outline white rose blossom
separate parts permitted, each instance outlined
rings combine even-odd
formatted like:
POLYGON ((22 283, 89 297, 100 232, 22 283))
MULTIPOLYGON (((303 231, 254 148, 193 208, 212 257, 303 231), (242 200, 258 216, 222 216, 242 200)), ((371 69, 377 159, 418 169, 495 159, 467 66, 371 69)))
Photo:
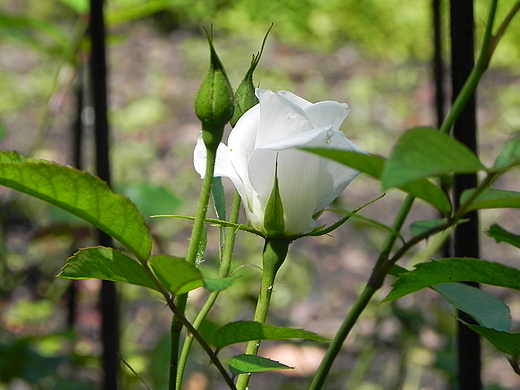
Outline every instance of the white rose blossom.
MULTIPOLYGON (((317 225, 313 217, 339 196, 344 189, 360 172, 326 158, 298 149, 303 147, 335 149, 365 153, 348 139, 339 129, 350 110, 347 104, 330 101, 324 101, 313 104, 287 91, 273 92, 269 90, 256 89, 256 94, 260 102, 244 114, 230 133, 227 146, 221 143, 218 148, 214 175, 228 177, 234 184, 242 199, 250 225, 265 235, 264 220, 266 205, 273 190, 276 173, 284 214, 285 230, 283 235, 287 237, 296 236, 312 231, 317 225)), ((194 164, 197 172, 204 178, 206 153, 204 144, 199 137, 194 155, 194 164)))

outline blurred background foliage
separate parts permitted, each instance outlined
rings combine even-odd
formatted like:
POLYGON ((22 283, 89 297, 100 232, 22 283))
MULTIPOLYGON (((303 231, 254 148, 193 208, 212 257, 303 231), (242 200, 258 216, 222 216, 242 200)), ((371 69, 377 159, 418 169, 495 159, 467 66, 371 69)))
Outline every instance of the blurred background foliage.
MULTIPOLYGON (((113 171, 116 190, 130 197, 144 214, 193 214, 200 181, 192 168, 191 155, 199 129, 191 104, 208 64, 208 49, 200 27, 214 26, 216 47, 235 87, 239 83, 270 24, 275 23, 254 80, 263 88, 290 90, 312 101, 331 99, 349 103, 352 111, 343 128, 348 137, 369 153, 387 155, 398 136, 408 127, 434 124, 432 68, 431 1, 393 0, 111 0, 107 2, 113 171)), ((53 207, 0 188, 0 389, 93 389, 99 384, 99 316, 97 309, 98 281, 78 281, 74 324, 71 328, 67 300, 68 282, 54 278, 66 259, 78 248, 94 243, 89 227, 53 207)), ((85 128, 83 168, 92 169, 92 115, 85 85, 89 44, 84 37, 88 22, 88 0, 3 0, 0 9, 0 135, 2 148, 71 165, 72 161, 71 132, 79 95, 87 100, 80 117, 85 128)), ((431 292, 425 291, 391 305, 374 306, 363 316, 332 374, 329 389, 451 389, 455 373, 453 347, 454 322, 446 306, 431 292)), ((368 275, 385 234, 357 219, 330 236, 294 242, 290 259, 281 271, 269 322, 303 328, 331 337, 368 275)), ((492 161, 504 142, 520 129, 520 22, 515 20, 502 41, 479 91, 480 144, 483 161, 492 161)), ((166 389, 168 312, 155 294, 133 286, 119 286, 122 296, 122 357, 154 390, 166 389)), ((206 326, 207 334, 216 326, 235 319, 250 319, 259 276, 258 263, 261 241, 241 233, 234 264, 242 278, 223 295, 206 326)), ((299 368, 291 373, 258 375, 255 388, 302 389, 323 353, 322 347, 308 343, 266 344, 265 354, 299 368)), ((158 252, 184 256, 190 223, 169 219, 149 219, 158 252)), ((520 384, 505 360, 486 349, 484 379, 489 389, 516 389, 520 384)), ((187 389, 221 389, 218 379, 202 353, 196 349, 189 370, 187 389)), ((360 177, 333 206, 350 210, 380 195, 380 189, 368 178, 360 177)), ((402 195, 395 191, 366 210, 364 215, 389 224, 402 195)), ((483 258, 518 266, 518 253, 483 237, 483 258)), ((507 211, 482 212, 483 228, 507 215, 500 225, 520 232, 518 213, 507 211)), ((205 272, 216 272, 217 228, 209 228, 205 272)), ((409 265, 428 258, 435 249, 432 242, 410 254, 409 265)), ((124 389, 144 389, 142 382, 126 367, 122 381, 124 389)), ((482 30, 487 1, 477 0, 477 42, 482 30)), ((412 218, 435 218, 435 212, 418 202, 412 218)), ((520 321, 519 298, 492 290, 518 311, 512 317, 520 321)), ((446 69, 448 69, 447 1, 443 2, 446 69)), ((498 183, 512 190, 520 190, 518 181, 507 175, 498 183)), ((192 314, 203 301, 204 291, 191 294, 192 314)), ((498 17, 505 14, 514 0, 501 0, 498 17)), ((326 214, 323 221, 335 221, 334 214, 326 214)), ((239 350, 222 351, 230 356, 239 350)))

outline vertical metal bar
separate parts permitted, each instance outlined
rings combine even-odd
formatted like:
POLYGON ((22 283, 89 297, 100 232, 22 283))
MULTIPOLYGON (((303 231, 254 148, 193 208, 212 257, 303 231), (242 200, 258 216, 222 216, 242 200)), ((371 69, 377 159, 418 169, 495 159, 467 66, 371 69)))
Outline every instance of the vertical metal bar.
MULTIPOLYGON (((92 49, 90 64, 92 98, 95 116, 94 123, 95 132, 96 169, 97 175, 109 185, 111 184, 109 153, 109 133, 107 97, 107 75, 103 0, 90 0, 91 13, 90 30, 92 49)), ((118 386, 117 378, 120 370, 119 357, 119 315, 117 293, 113 282, 103 281, 101 290, 100 307, 102 318, 102 336, 103 354, 102 358, 103 374, 103 390, 117 390, 118 386)), ((111 237, 98 230, 98 244, 104 246, 113 246, 111 237)))
MULTIPOLYGON (((453 97, 457 96, 470 73, 474 65, 474 13, 472 0, 451 0, 450 5, 451 18, 450 22, 451 36, 452 78, 453 97)), ((465 326, 458 323, 458 381, 460 390, 482 390, 481 371, 481 357, 480 337, 475 333, 465 326)), ((472 212, 466 216, 469 220, 468 222, 458 225, 454 234, 454 257, 479 257, 479 225, 477 212, 472 212)), ((477 153, 476 98, 473 94, 453 128, 453 136, 477 153)), ((470 188, 475 188, 477 184, 477 178, 475 174, 456 175, 453 193, 456 207, 463 191, 470 188)), ((475 323, 467 314, 460 312, 459 316, 469 323, 475 323)))
MULTIPOLYGON (((83 79, 81 70, 78 71, 77 82, 75 91, 76 99, 76 117, 72 129, 72 154, 73 166, 78 169, 82 169, 82 142, 83 130, 82 113, 84 104, 83 93, 83 79)), ((67 323, 70 329, 75 328, 76 318, 76 305, 77 293, 76 282, 72 280, 68 288, 67 317, 67 323)))
POLYGON ((440 127, 444 119, 445 113, 444 107, 445 105, 445 92, 444 84, 445 76, 442 51, 443 47, 442 36, 442 7, 441 0, 432 0, 432 24, 434 36, 433 77, 434 75, 435 96, 436 127, 440 127))

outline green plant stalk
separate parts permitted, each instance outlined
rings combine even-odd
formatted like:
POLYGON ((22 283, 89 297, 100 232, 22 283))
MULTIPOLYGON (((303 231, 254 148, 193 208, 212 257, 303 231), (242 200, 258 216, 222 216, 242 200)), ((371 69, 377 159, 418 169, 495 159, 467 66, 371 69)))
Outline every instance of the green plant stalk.
POLYGON ((392 228, 393 233, 388 235, 383 245, 382 251, 380 253, 373 269, 377 269, 385 260, 387 260, 394 245, 396 240, 399 236, 399 232, 401 229, 412 207, 415 200, 415 196, 408 195, 405 199, 398 214, 395 218, 392 228))
MULTIPOLYGON (((233 252, 236 234, 236 228, 227 228, 226 231, 225 244, 219 269, 219 277, 223 278, 228 276, 230 271, 233 252)), ((180 388, 191 346, 194 340, 194 333, 189 333, 185 339, 179 359, 177 371, 177 389, 180 390, 180 388)), ((198 329, 217 299, 221 291, 215 291, 210 294, 207 300, 199 312, 193 323, 193 328, 198 329)), ((238 221, 239 211, 240 211, 241 199, 239 194, 235 191, 231 209, 230 222, 235 223, 238 221)))
POLYGON ((334 361, 340 351, 343 344, 357 320, 370 301, 375 292, 379 289, 379 286, 370 282, 383 262, 388 261, 388 257, 392 249, 404 222, 413 204, 415 197, 408 195, 394 221, 392 227, 393 233, 388 235, 371 275, 369 281, 349 312, 335 336, 328 349, 310 385, 309 390, 317 390, 322 388, 334 361))
MULTIPOLYGON (((263 270, 261 283, 261 287, 254 316, 254 321, 262 323, 265 323, 272 294, 276 275, 280 267, 283 263, 287 255, 290 241, 282 239, 276 239, 266 238, 263 253, 263 270)), ((243 374, 238 377, 236 386, 238 390, 246 390, 251 376, 247 374, 243 374)), ((257 355, 260 345, 260 340, 253 340, 248 343, 246 349, 246 354, 257 355)))
POLYGON ((488 68, 493 53, 497 43, 492 44, 493 40, 492 32, 498 0, 493 0, 490 4, 486 26, 480 52, 477 61, 463 87, 454 102, 450 111, 439 129, 442 133, 449 134, 455 122, 460 115, 470 97, 473 95, 477 88, 480 80, 488 68))
MULTIPOLYGON (((216 159, 217 147, 213 148, 206 148, 206 169, 196 213, 191 236, 186 257, 186 261, 190 263, 195 264, 203 231, 210 198, 216 159)), ((171 344, 170 371, 169 390, 175 390, 181 385, 177 380, 177 376, 179 364, 180 338, 183 325, 181 319, 174 313, 171 326, 171 344)), ((176 305, 182 315, 185 313, 188 296, 187 293, 177 297, 176 305)))
POLYGON ((206 148, 206 170, 204 180, 203 180, 201 192, 193 226, 190 240, 186 257, 186 261, 190 263, 195 264, 203 231, 210 198, 217 152, 216 148, 213 150, 209 148, 206 148))

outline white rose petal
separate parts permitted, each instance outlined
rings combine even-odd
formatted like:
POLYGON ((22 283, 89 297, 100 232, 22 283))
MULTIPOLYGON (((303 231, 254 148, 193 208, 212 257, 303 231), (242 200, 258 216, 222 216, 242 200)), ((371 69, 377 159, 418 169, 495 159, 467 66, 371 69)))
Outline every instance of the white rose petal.
MULTIPOLYGON (((360 172, 333 161, 298 149, 302 147, 321 147, 365 153, 346 138, 339 128, 349 112, 348 105, 332 101, 325 101, 313 104, 287 91, 274 92, 260 89, 256 91, 260 103, 242 116, 230 134, 227 146, 221 144, 218 149, 215 176, 224 176, 231 179, 243 200, 249 222, 255 229, 265 233, 263 223, 266 204, 273 188, 276 163, 280 194, 283 206, 285 225, 284 236, 296 236, 310 231, 317 226, 312 216, 332 202, 360 172)), ((205 149, 203 143, 199 141, 196 147, 194 157, 195 168, 203 177, 205 170, 205 149)))

